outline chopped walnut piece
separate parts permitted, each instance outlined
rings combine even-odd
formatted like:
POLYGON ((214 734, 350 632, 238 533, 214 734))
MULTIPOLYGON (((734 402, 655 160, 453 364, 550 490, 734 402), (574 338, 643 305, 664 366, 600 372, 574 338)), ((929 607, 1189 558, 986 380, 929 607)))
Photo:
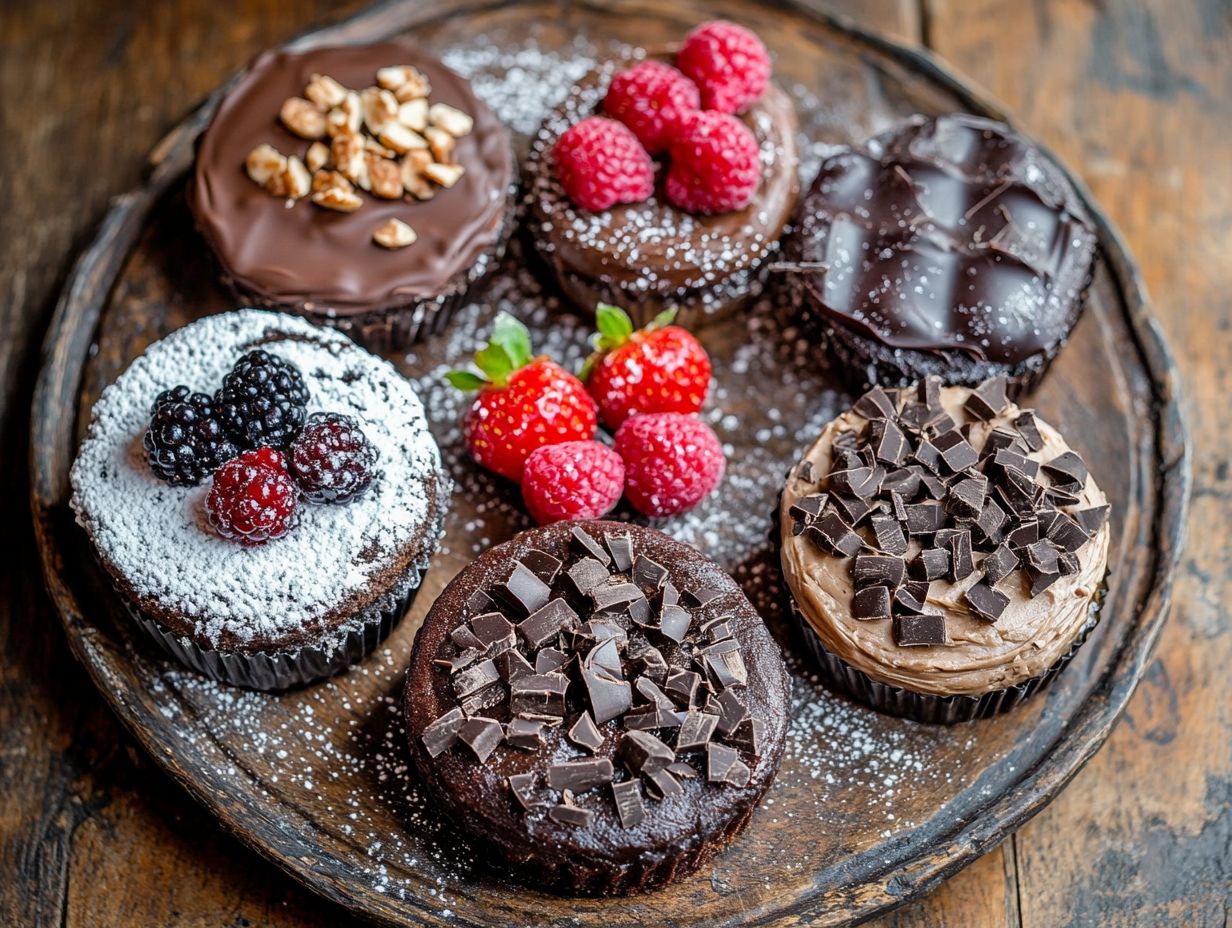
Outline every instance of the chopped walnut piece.
POLYGON ((264 185, 270 177, 284 170, 286 165, 286 158, 271 145, 263 143, 252 150, 246 157, 245 166, 248 176, 257 184, 264 185))
POLYGON ((304 159, 305 164, 309 172, 315 172, 329 164, 330 156, 330 148, 322 142, 318 141, 309 146, 304 159))
POLYGON ((398 112, 398 120, 401 124, 414 131, 422 133, 428 126, 428 117, 429 107, 426 99, 416 99, 400 104, 398 112))
POLYGON ((435 127, 430 127, 423 132, 429 148, 435 161, 442 164, 453 164, 453 155, 457 144, 455 138, 445 131, 435 127))
POLYGON ((376 154, 384 158, 397 159, 398 153, 380 144, 380 142, 370 137, 365 137, 365 150, 370 153, 376 154))
POLYGON ((312 140, 322 138, 326 133, 326 117, 319 109, 307 100, 299 97, 291 97, 284 102, 280 110, 279 117, 283 124, 292 132, 302 138, 312 140))
POLYGON ((413 150, 404 157, 401 164, 401 180, 406 191, 418 200, 429 200, 435 195, 436 189, 424 174, 424 169, 432 163, 431 156, 427 150, 413 150))
POLYGON ((349 191, 337 186, 329 186, 312 194, 311 200, 315 204, 327 209, 342 212, 353 212, 359 209, 363 204, 362 198, 352 190, 349 191))
POLYGON ((472 131, 474 124, 473 118, 460 110, 443 103, 432 104, 429 110, 429 119, 432 125, 438 127, 456 138, 460 138, 468 134, 472 131))
POLYGON ((431 163, 423 171, 424 175, 442 187, 449 188, 455 185, 465 172, 464 168, 459 165, 451 165, 431 163))
POLYGON ((378 244, 388 249, 396 249, 408 246, 414 243, 417 238, 415 231, 407 224, 395 218, 390 218, 376 228, 373 234, 373 240, 378 244))
POLYGON ((320 109, 326 111, 341 104, 346 97, 347 89, 337 81, 328 75, 313 74, 305 89, 304 96, 320 109))
POLYGON ((381 133, 388 124, 396 122, 398 114, 398 103, 390 91, 370 86, 361 93, 361 102, 363 110, 364 126, 371 135, 379 137, 381 133))
POLYGON ((357 133, 336 135, 332 141, 331 150, 332 158, 337 170, 353 182, 363 186, 363 180, 367 175, 365 157, 365 148, 363 136, 357 133))
POLYGON ((393 91, 397 91, 409 86, 419 96, 427 96, 430 92, 430 84, 425 76, 411 65, 401 65, 381 68, 376 73, 377 82, 381 87, 393 91))
POLYGON ((312 192, 316 193, 331 187, 339 188, 349 192, 353 192, 353 187, 350 181, 338 171, 330 170, 324 170, 314 173, 312 180, 312 192))
POLYGON ((392 122, 384 126, 378 137, 380 143, 400 154, 404 154, 413 149, 422 149, 427 148, 428 144, 424 137, 397 122, 392 122))
POLYGON ((331 110, 327 116, 327 131, 332 137, 341 134, 354 134, 360 131, 363 120, 362 104, 359 95, 353 91, 348 91, 341 104, 331 110))
POLYGON ((370 152, 366 156, 368 174, 370 181, 370 188, 373 195, 383 199, 398 199, 403 195, 403 188, 400 167, 395 161, 387 159, 370 152))
POLYGON ((296 156, 290 156, 287 160, 287 166, 281 174, 284 191, 281 195, 294 199, 299 199, 309 194, 312 183, 312 176, 302 160, 296 156))

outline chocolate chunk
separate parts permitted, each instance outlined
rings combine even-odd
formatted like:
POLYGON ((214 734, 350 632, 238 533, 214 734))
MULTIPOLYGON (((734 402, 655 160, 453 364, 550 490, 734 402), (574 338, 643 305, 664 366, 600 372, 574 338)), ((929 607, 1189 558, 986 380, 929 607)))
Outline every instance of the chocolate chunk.
POLYGON ((917 590, 907 586, 903 586, 893 592, 891 599, 891 608, 894 615, 907 614, 923 614, 927 591, 922 593, 917 590))
POLYGON ((1028 517, 1033 513, 1036 503, 1036 484, 1032 478, 1017 470, 1009 469, 1002 471, 996 487, 999 496, 1011 511, 1022 517, 1028 517))
POLYGON ((498 671, 502 680, 507 683, 521 676, 533 674, 537 671, 517 649, 510 649, 499 654, 495 659, 498 671))
POLYGON ((728 737, 728 743, 751 755, 759 756, 765 735, 765 724, 760 718, 748 717, 742 721, 728 737))
POLYGON ((592 753, 597 752, 604 742, 604 737, 597 727, 589 712, 582 712, 574 724, 567 732, 566 736, 570 742, 592 753))
POLYGON ((1075 575, 1080 572, 1081 566, 1080 561, 1077 555, 1071 552, 1065 551, 1058 556, 1058 566, 1061 576, 1065 577, 1075 575))
MULTIPOLYGON (((903 432, 893 421, 888 420, 882 423, 878 423, 880 427, 873 446, 875 460, 892 467, 896 467, 904 462, 910 450, 907 438, 903 432)), ((884 487, 884 478, 881 485, 884 487)))
POLYGON ((627 654, 635 670, 639 671, 643 676, 661 685, 665 682, 667 675, 667 664, 661 652, 644 640, 639 639, 635 642, 631 642, 627 654))
POLYGON ((515 714, 559 718, 563 716, 565 709, 565 697, 568 686, 568 678, 562 673, 546 673, 519 677, 510 683, 510 713, 515 714))
POLYGON ((998 543, 1002 536, 1003 529, 1008 517, 1004 509, 990 498, 985 501, 973 526, 973 534, 980 543, 990 545, 998 543))
POLYGON ((1078 522, 1089 535, 1093 536, 1102 528, 1107 521, 1110 509, 1109 505, 1102 505, 1078 511, 1074 514, 1078 522))
POLYGON ((1042 449, 1044 444, 1043 439, 1039 431, 1033 410, 1023 410, 1012 422, 1028 449, 1032 452, 1036 452, 1042 449))
POLYGON ((1055 507, 1072 506, 1079 504, 1081 498, 1080 493, 1076 492, 1056 486, 1051 486, 1046 489, 1043 498, 1055 507))
POLYGON ((639 676, 634 683, 634 691, 646 702, 669 709, 674 709, 674 704, 671 699, 654 680, 646 676, 639 676))
POLYGON ((741 762, 736 750, 725 745, 714 742, 710 742, 706 747, 706 770, 707 780, 712 783, 726 783, 734 765, 741 762))
POLYGON ((901 555, 907 551, 908 545, 906 538, 898 521, 892 515, 881 514, 872 516, 872 528, 877 548, 890 554, 901 555))
POLYGON ((494 719, 482 717, 475 717, 467 721, 460 729, 457 736, 460 741, 470 748, 480 763, 484 763, 504 738, 501 724, 494 719))
POLYGON ((1031 582, 1030 595, 1034 597, 1045 591, 1060 578, 1059 549, 1049 540, 1042 540, 1025 548, 1026 562, 1026 569, 1031 582))
POLYGON ((628 632, 614 619, 595 618, 583 626, 589 636, 597 643, 601 643, 611 640, 615 641, 618 649, 623 649, 628 643, 628 632))
POLYGON ((695 779, 699 777, 699 773, 691 764, 681 761, 677 761, 667 766, 667 770, 679 779, 695 779))
POLYGON ((1003 411, 1009 403, 1006 393, 1006 377, 1000 374, 986 380, 973 390, 964 404, 964 410, 984 422, 990 421, 1003 411))
POLYGON ((492 611, 496 608, 496 604, 481 587, 470 594, 465 603, 465 610, 466 614, 471 615, 479 614, 485 612, 492 611))
POLYGON ((500 612, 488 612, 471 619, 472 630, 487 654, 492 656, 516 647, 516 636, 514 627, 500 612))
POLYGON ((716 685, 723 688, 748 685, 748 675, 739 644, 734 638, 707 646, 699 652, 704 660, 707 672, 716 685))
POLYGON ((907 516, 906 526, 908 533, 912 536, 923 536, 933 534, 945 525, 946 518, 944 508, 938 503, 930 502, 926 503, 908 504, 906 508, 907 516))
POLYGON ((890 618, 891 613, 891 600, 889 588, 884 586, 871 586, 856 590, 852 605, 853 617, 860 620, 878 620, 890 618))
POLYGON ((611 563, 611 559, 604 547, 599 541, 583 529, 575 526, 571 530, 572 544, 581 554, 597 561, 606 569, 611 563))
POLYGON ((889 471, 882 482, 881 492, 892 496, 897 495, 904 499, 913 498, 918 492, 920 485, 920 475, 910 467, 904 467, 889 471))
POLYGON ((597 643, 589 650, 583 661, 583 668, 604 673, 612 679, 621 679, 623 675, 622 665, 619 654, 619 643, 613 639, 605 639, 599 642, 596 638, 597 643))
POLYGON ((1039 525, 1037 521, 1033 519, 1022 522, 1006 535, 1006 542, 1015 547, 1026 547, 1035 543, 1040 539, 1039 525))
POLYGON ((677 705, 683 708, 688 708, 693 705, 701 679, 700 675, 692 671, 680 669, 672 669, 668 674, 664 688, 665 692, 672 698, 677 705))
POLYGON ((687 610, 680 606, 664 606, 659 618, 659 632, 665 637, 678 643, 682 642, 687 634, 693 617, 687 610))
POLYGON ((795 521, 810 522, 818 518, 824 509, 829 498, 829 493, 820 493, 798 498, 789 508, 789 514, 795 521))
POLYGON ((942 410, 940 395, 941 387, 941 381, 939 377, 932 375, 924 378, 916 384, 916 400, 930 412, 934 413, 942 410))
POLYGON ((544 606, 551 597, 551 588, 540 579, 536 574, 519 561, 515 566, 508 578, 502 583, 493 587, 493 593, 504 603, 519 615, 524 616, 529 615, 544 606))
POLYGON ((856 497, 848 496, 839 493, 835 493, 830 496, 830 503, 848 525, 855 527, 872 512, 872 507, 868 501, 856 497))
POLYGON ((625 612, 632 603, 645 598, 645 595, 639 587, 632 583, 626 582, 615 582, 598 586, 591 590, 590 597, 594 611, 598 613, 606 613, 625 612))
POLYGON ((936 436, 933 440, 933 444, 940 453, 942 464, 951 473, 959 473, 968 469, 978 463, 979 455, 962 434, 956 430, 951 430, 936 436))
POLYGON ((590 706, 596 724, 603 724, 621 716, 632 707, 631 687, 627 681, 615 679, 601 669, 583 667, 581 674, 582 680, 587 692, 590 706))
POLYGON ((541 746, 546 728, 545 722, 537 719, 514 718, 506 725, 506 741, 510 746, 524 750, 536 750, 541 746))
POLYGON ((547 782, 549 787, 558 791, 569 790, 576 794, 612 782, 613 768, 611 761, 606 758, 597 758, 561 762, 552 764, 547 771, 547 782))
POLYGON ((718 715, 692 710, 684 715, 676 741, 676 751, 700 750, 709 742, 714 732, 719 719, 718 715))
POLYGON ((701 633, 710 643, 715 643, 733 638, 734 634, 731 625, 731 616, 723 616, 709 621, 702 626, 701 633))
POLYGON ((881 386, 877 385, 872 388, 853 404, 852 411, 863 418, 873 420, 894 418, 897 413, 896 404, 881 386))
POLYGON ((828 512, 819 520, 808 528, 808 535, 823 551, 849 557, 854 555, 862 549, 863 542, 859 535, 852 531, 835 512, 828 512))
POLYGON ((726 736, 731 734, 748 716, 748 709, 746 705, 732 689, 726 689, 715 698, 715 707, 718 711, 719 718, 716 724, 716 729, 720 735, 726 736))
POLYGON ((687 590, 682 594, 681 603, 689 608, 700 608, 704 607, 722 595, 721 591, 705 588, 699 588, 695 590, 687 590))
POLYGON ((634 561, 632 569, 632 580, 648 594, 659 589, 668 577, 668 569, 643 555, 638 555, 634 561))
POLYGON ((797 479, 805 483, 813 483, 815 479, 813 463, 807 459, 800 462, 795 469, 795 474, 797 479))
POLYGON ((679 727, 683 720, 683 713, 679 713, 674 709, 652 704, 627 713, 622 717, 622 723, 628 730, 653 730, 673 728, 679 727))
POLYGON ((660 800, 679 795, 684 791, 678 780, 664 768, 657 768, 645 773, 647 793, 653 798, 660 800))
POLYGON ((624 828, 634 828, 645 819, 645 808, 642 797, 640 783, 636 780, 628 780, 623 782, 612 784, 613 799, 616 806, 618 816, 624 828))
POLYGON ((565 573, 565 588, 579 600, 583 600, 587 598, 592 590, 608 581, 610 575, 606 566, 596 559, 589 557, 584 557, 569 567, 565 573))
POLYGON ((1087 534, 1079 524, 1063 514, 1059 512, 1047 531, 1047 538, 1053 542, 1064 551, 1074 553, 1081 549, 1089 539, 1087 534))
POLYGON ((1005 449, 1013 450, 1024 457, 1028 450, 1026 446, 1016 433, 999 428, 995 428, 989 434, 980 452, 981 460, 992 457, 999 451, 1005 449))
POLYGON ((980 617, 989 622, 995 622, 1001 615, 1009 603, 1009 598, 991 587, 986 582, 982 581, 974 584, 964 592, 964 597, 968 603, 980 617))
POLYGON ((435 758, 446 751, 456 742, 459 731, 466 722, 465 716, 461 709, 454 707, 436 719, 425 728, 421 739, 430 757, 435 758))
POLYGON ((1072 451, 1066 451, 1044 464, 1043 469, 1055 482, 1063 486, 1070 484, 1074 484, 1080 487, 1084 486, 1088 475, 1087 468, 1079 455, 1072 451))
POLYGON ((536 806, 543 805, 543 801, 537 801, 534 794, 536 775, 532 772, 509 775, 508 780, 509 787, 519 805, 524 812, 536 806))
POLYGON ((1010 574, 1019 565, 1019 558, 1011 549, 1008 544, 1002 543, 984 559, 981 566, 985 574, 985 580, 989 585, 994 586, 1010 574))
POLYGON ((854 559, 853 578, 857 589, 870 586, 897 587, 904 580, 906 565, 902 557, 882 555, 860 554, 854 559))
POLYGON ((451 674, 456 673, 472 665, 484 657, 484 651, 476 647, 472 647, 460 652, 449 658, 438 658, 433 660, 433 666, 448 670, 451 674))
POLYGON ((959 480, 950 486, 946 500, 946 509, 957 519, 977 519, 982 511, 988 489, 988 481, 986 477, 977 474, 959 480))
POLYGON ((634 554, 632 538, 629 533, 604 533, 604 542, 611 555, 614 568, 617 572, 628 573, 632 567, 634 554))
MULTIPOLYGON (((936 436, 958 429, 958 425, 948 413, 943 410, 931 415, 925 426, 925 432, 932 437, 934 445, 937 445, 936 436)), ((964 430, 961 435, 966 440, 969 436, 969 432, 964 430)))
POLYGON ((967 531, 959 531, 952 536, 949 543, 951 557, 950 574, 950 579, 956 582, 964 579, 974 572, 974 567, 971 540, 971 533, 967 531))
POLYGON ((591 825, 594 815, 592 810, 568 804, 559 804, 549 810, 548 817, 559 824, 577 827, 585 827, 591 825))
POLYGON ((675 760, 675 755, 671 748, 654 735, 643 731, 630 731, 623 734, 618 745, 617 756, 628 770, 636 775, 647 773, 652 770, 664 768, 675 760))
POLYGON ((1033 481, 1038 474, 1040 467, 1038 462, 1026 456, 1011 448, 1004 448, 996 452, 991 459, 992 468, 1002 471, 1015 471, 1028 477, 1033 481))
POLYGON ((910 569, 912 578, 924 581, 930 581, 944 578, 949 573, 951 557, 950 551, 939 548, 923 549, 918 556, 911 562, 910 569))
POLYGON ((925 494, 930 498, 934 500, 943 500, 948 492, 948 485, 936 476, 925 471, 921 470, 919 474, 921 485, 925 494))
POLYGON ((927 440, 921 440, 917 446, 912 456, 915 461, 934 474, 940 474, 942 459, 940 451, 934 444, 927 440))
POLYGON ((1059 559, 1056 573, 1041 572, 1033 571, 1029 569, 1027 574, 1031 577, 1030 596, 1035 597, 1041 594, 1059 580, 1061 576, 1059 559))
POLYGON ((483 644, 474 634, 468 625, 463 624, 457 627, 450 633, 450 637, 454 644, 462 651, 474 651, 477 655, 482 653, 484 649, 483 644))
POLYGON ((484 688, 460 700, 460 706, 468 717, 482 714, 488 710, 505 702, 508 697, 506 688, 502 685, 498 684, 484 688))
POLYGON ((902 647, 915 647, 947 644, 947 640, 944 617, 936 614, 905 614, 894 617, 893 631, 896 644, 902 647))
MULTIPOLYGON (((860 466, 849 469, 831 471, 829 475, 829 489, 834 493, 857 497, 866 500, 875 494, 880 485, 876 469, 869 466, 860 466)), ((881 479, 885 478, 882 472, 881 479)))
POLYGON ((500 674, 493 660, 487 659, 465 670, 459 672, 453 676, 452 681, 455 694, 460 698, 468 696, 482 689, 500 681, 500 674))
POLYGON ((556 671, 563 667, 570 657, 563 651, 553 647, 548 647, 539 650, 535 657, 534 673, 539 674, 544 674, 556 671))
POLYGON ((546 552, 536 549, 532 549, 520 558, 521 563, 528 568, 545 583, 551 585, 556 578, 562 566, 561 560, 546 552))
POLYGON ((658 619, 648 599, 642 598, 630 603, 625 614, 634 623, 643 627, 652 627, 658 619))
POLYGON ((537 649, 556 637, 562 630, 575 626, 579 620, 577 613, 561 597, 551 600, 518 624, 517 631, 532 649, 537 649))
POLYGON ((852 429, 846 428, 842 428, 835 436, 832 443, 836 451, 855 451, 858 445, 858 435, 852 429))

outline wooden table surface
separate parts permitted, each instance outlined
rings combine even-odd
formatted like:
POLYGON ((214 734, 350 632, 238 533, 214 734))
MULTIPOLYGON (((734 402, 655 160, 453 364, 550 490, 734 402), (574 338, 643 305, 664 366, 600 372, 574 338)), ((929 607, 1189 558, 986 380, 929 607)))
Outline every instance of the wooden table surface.
MULTIPOLYGON (((1232 569, 1232 426, 1228 412, 1232 386, 1232 5, 1224 0, 813 0, 892 36, 927 45, 997 96, 1082 176, 1130 243, 1180 366, 1195 454, 1190 529, 1170 622, 1146 678, 1108 744, 1061 796, 1018 834, 925 898, 876 923, 880 926, 1228 925, 1232 919, 1232 569)), ((253 55, 319 22, 359 8, 363 0, 169 0, 147 4, 100 0, 3 0, 0 7, 0 524, 17 539, 0 560, 0 924, 54 926, 316 926, 348 924, 347 918, 230 838, 146 757, 112 716, 72 657, 43 590, 26 507, 28 416, 40 342, 71 257, 88 240, 110 197, 136 184, 146 153, 191 105, 253 55)))

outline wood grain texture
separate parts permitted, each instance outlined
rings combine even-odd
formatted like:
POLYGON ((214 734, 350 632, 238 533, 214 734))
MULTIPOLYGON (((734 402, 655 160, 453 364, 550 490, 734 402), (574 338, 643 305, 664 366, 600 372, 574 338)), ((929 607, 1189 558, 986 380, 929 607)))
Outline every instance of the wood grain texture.
MULTIPOLYGON (((1203 160, 1228 154, 1227 68, 1213 53, 1227 46, 1227 14, 1217 2, 1203 5, 1216 12, 1178 16, 1160 3, 1149 18, 1166 54, 1139 47, 1115 72, 1165 86, 1199 66, 1216 104, 1169 121, 1166 137, 1152 120, 1167 104, 1139 109, 1136 89, 1112 89, 1068 119, 1049 121, 1047 113, 1064 102, 1052 91, 1024 105, 1033 85, 1022 74, 1046 76, 1068 69, 1075 87, 1085 92, 1084 55, 1027 29, 995 29, 1018 5, 983 4, 984 35, 972 34, 965 3, 928 9, 928 31, 935 44, 1019 110, 1025 122, 1083 172, 1130 237, 1166 314, 1165 325, 1183 355, 1196 434, 1206 443, 1198 460, 1194 523, 1213 527, 1221 544, 1192 545, 1178 610, 1159 657, 1170 673, 1140 691, 1126 725, 1065 796, 1022 834, 1061 830, 1055 848, 1041 840, 1035 857, 999 848, 919 904, 892 917, 895 924, 1019 924, 1040 924, 1092 923, 1094 914, 1075 905, 1093 891, 1109 923, 1219 923, 1228 885, 1227 642, 1229 447, 1210 438, 1223 413, 1228 384, 1229 270, 1220 267, 1229 239, 1228 189, 1203 186, 1203 160), (1145 885, 1151 897, 1121 892, 1115 876, 1100 887, 1100 862, 1128 844, 1136 849, 1114 873, 1145 885), (1186 191, 1185 212, 1161 211, 1160 177, 1186 191), (1118 159, 1098 139, 1131 140, 1132 165, 1118 159), (972 37, 948 49, 940 39, 943 21, 952 35, 972 37), (1166 840, 1163 861, 1151 854, 1146 835, 1166 840), (1183 792, 1160 780, 1183 769, 1183 792), (1168 222, 1166 248, 1159 249, 1160 216, 1168 222), (1202 792, 1211 771, 1224 779, 1202 792), (1195 886, 1202 890, 1192 907, 1186 898, 1195 886), (1107 761, 1122 740, 1120 762, 1107 761)), ((0 730, 4 731, 0 813, 0 922, 16 924, 314 925, 338 923, 337 914, 224 836, 130 743, 70 658, 41 595, 22 500, 4 499, 0 511, 22 533, 17 555, 1 567, 0 730)), ((324 3, 177 2, 145 14, 110 11, 104 4, 7 4, 0 11, 0 85, 31 91, 0 108, 8 143, 0 151, 6 210, 0 214, 1 449, 5 486, 24 486, 24 422, 41 333, 69 253, 85 239, 108 193, 132 186, 149 145, 197 98, 258 49, 284 39, 324 12, 324 3), (90 79, 64 84, 59 79, 65 60, 90 79)), ((1080 28, 1092 43, 1096 19, 1140 38, 1143 6, 1126 2, 1094 14, 1087 4, 1065 4, 1057 33, 1080 28)), ((851 4, 852 11, 873 27, 911 37, 921 23, 916 3, 851 4)))

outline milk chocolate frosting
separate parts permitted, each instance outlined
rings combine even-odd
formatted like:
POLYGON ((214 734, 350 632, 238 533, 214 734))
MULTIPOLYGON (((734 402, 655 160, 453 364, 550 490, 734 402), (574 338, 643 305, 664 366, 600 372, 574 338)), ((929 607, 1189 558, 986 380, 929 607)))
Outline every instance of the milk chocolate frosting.
MULTIPOLYGON (((817 483, 806 479, 808 468, 794 468, 783 490, 780 511, 782 569, 796 607, 828 651, 876 681, 920 693, 940 696, 963 695, 976 696, 1020 684, 1045 672, 1065 655, 1090 618, 1089 610, 1106 573, 1110 534, 1107 521, 1077 553, 1080 567, 1076 575, 1063 577, 1033 599, 1023 571, 1015 571, 997 587, 1011 601, 994 624, 977 616, 961 594, 979 579, 984 554, 975 553, 976 571, 963 581, 933 580, 930 587, 924 611, 945 615, 950 644, 920 648, 900 647, 894 640, 891 621, 863 621, 852 616, 852 559, 825 554, 804 535, 793 535, 790 508, 799 498, 817 492, 817 483)), ((959 386, 942 389, 942 404, 959 425, 970 424, 969 442, 979 451, 994 427, 1008 428, 1020 411, 1013 403, 989 422, 980 422, 962 409, 972 390, 959 386)), ((867 420, 850 410, 828 424, 801 460, 811 462, 813 475, 824 475, 830 471, 835 436, 844 430, 864 428, 867 420)), ((1071 449, 1055 429, 1037 418, 1043 448, 1027 456, 1044 463, 1071 449)), ((1080 495, 1079 509, 1105 505, 1108 500, 1089 475, 1080 495)), ((907 556, 913 557, 921 546, 913 540, 907 556)))
POLYGON ((695 215, 670 205, 663 192, 664 169, 661 165, 655 194, 645 202, 619 205, 603 212, 591 212, 573 206, 556 176, 551 150, 565 130, 588 116, 600 114, 610 78, 634 62, 622 60, 608 62, 581 80, 562 103, 548 115, 531 146, 527 165, 536 244, 558 272, 577 274, 633 294, 642 293, 665 297, 708 286, 746 271, 773 252, 798 195, 797 117, 792 103, 785 93, 772 84, 743 116, 761 149, 762 178, 753 200, 745 208, 718 215, 695 215))
POLYGON ((797 212, 798 232, 792 249, 802 261, 823 263, 828 269, 806 275, 811 309, 891 348, 938 352, 959 351, 977 360, 1014 366, 1056 348, 1076 323, 1094 259, 1097 236, 1071 184, 1045 154, 1005 124, 958 113, 929 119, 922 117, 827 159, 797 212))
POLYGON ((273 302, 343 317, 435 297, 464 284, 471 267, 500 240, 513 171, 510 133, 461 77, 411 44, 393 42, 379 45, 323 48, 302 52, 275 51, 262 54, 222 101, 199 145, 190 202, 199 227, 215 251, 225 271, 239 287, 273 302), (322 209, 305 198, 289 206, 252 181, 243 169, 247 153, 263 142, 286 154, 304 155, 309 143, 290 133, 278 120, 279 108, 288 97, 301 96, 313 73, 327 74, 356 91, 373 85, 378 67, 412 64, 431 80, 431 102, 451 105, 474 117, 474 131, 458 140, 454 158, 466 171, 453 188, 440 189, 430 201, 382 200, 363 193, 364 205, 352 214, 322 209), (392 217, 413 227, 419 239, 409 247, 390 251, 373 244, 372 231, 392 217))

